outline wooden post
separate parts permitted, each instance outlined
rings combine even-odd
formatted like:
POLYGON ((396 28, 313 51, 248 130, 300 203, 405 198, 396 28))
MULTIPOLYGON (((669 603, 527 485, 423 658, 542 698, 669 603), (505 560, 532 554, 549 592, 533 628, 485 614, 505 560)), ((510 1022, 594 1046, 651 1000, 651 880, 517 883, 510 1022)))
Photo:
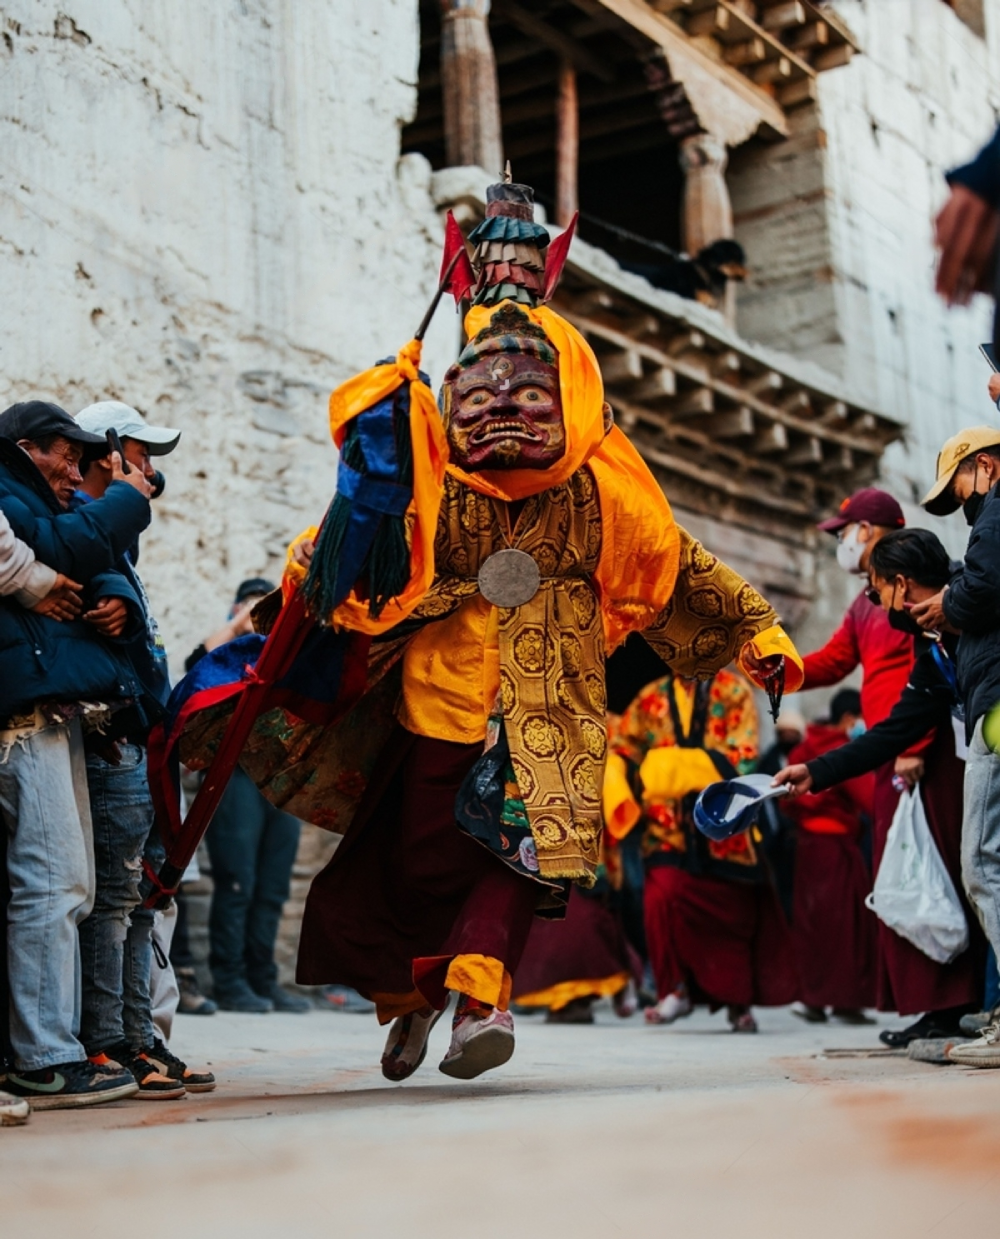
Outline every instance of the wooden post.
MULTIPOLYGON (((698 134, 683 140, 680 145, 681 160, 685 175, 683 214, 683 243, 685 251, 692 256, 714 241, 732 237, 734 232, 732 205, 725 177, 728 155, 725 144, 709 134, 698 134)), ((730 281, 722 311, 731 324, 735 319, 735 287, 730 281)))
POLYGON ((724 144, 709 134, 697 134, 681 142, 681 158, 685 176, 684 209, 684 249, 693 256, 712 241, 733 236, 733 219, 731 202, 725 177, 728 154, 724 144))
POLYGON ((556 222, 562 227, 567 227, 578 208, 579 116, 576 71, 572 64, 564 60, 560 66, 557 106, 556 187, 556 222))
POLYGON ((440 0, 442 13, 441 67, 446 157, 450 166, 479 166, 499 178, 503 168, 502 132, 496 64, 487 22, 491 0, 440 0))

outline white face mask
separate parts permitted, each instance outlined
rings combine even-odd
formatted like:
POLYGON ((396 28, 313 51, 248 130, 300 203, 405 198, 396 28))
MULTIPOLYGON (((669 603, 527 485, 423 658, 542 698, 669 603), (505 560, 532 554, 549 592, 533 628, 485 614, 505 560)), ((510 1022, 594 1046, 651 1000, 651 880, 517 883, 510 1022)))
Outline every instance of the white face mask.
POLYGON ((861 561, 865 546, 859 539, 860 526, 855 526, 846 533, 838 541, 836 556, 839 566, 845 571, 852 574, 861 574, 861 561))

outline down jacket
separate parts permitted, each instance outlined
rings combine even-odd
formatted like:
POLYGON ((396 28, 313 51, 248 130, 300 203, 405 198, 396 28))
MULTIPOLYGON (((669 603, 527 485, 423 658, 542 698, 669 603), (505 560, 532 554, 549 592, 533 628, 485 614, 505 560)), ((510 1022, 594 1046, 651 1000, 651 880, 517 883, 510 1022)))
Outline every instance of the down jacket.
POLYGON ((120 640, 108 639, 84 621, 59 622, 26 610, 12 598, 0 598, 0 721, 29 709, 38 701, 71 702, 81 700, 107 701, 125 697, 141 698, 143 690, 126 648, 142 623, 142 605, 130 583, 113 568, 116 560, 133 544, 150 519, 150 502, 125 482, 112 483, 103 499, 77 512, 65 512, 29 456, 13 442, 0 439, 0 507, 16 536, 31 547, 40 562, 84 585, 85 611, 104 596, 122 597, 129 605, 129 621, 120 640))

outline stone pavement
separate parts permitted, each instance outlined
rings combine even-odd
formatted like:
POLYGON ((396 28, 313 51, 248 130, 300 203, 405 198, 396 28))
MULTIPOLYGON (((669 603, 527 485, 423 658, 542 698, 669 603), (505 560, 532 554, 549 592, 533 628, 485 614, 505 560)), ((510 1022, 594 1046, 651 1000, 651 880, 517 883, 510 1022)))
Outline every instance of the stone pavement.
POLYGON ((475 1083, 453 1082, 435 1070, 448 1038, 440 1024, 421 1072, 405 1086, 387 1086, 377 1068, 383 1038, 372 1018, 337 1014, 180 1017, 173 1046, 193 1063, 210 1062, 221 1082, 216 1094, 163 1103, 124 1102, 90 1111, 35 1114, 27 1127, 0 1132, 0 1234, 6 1239, 61 1237, 115 1239, 315 1237, 506 1239, 528 1234, 551 1237, 724 1235, 737 1239, 908 1239, 996 1234, 1000 1212, 1000 1072, 924 1066, 899 1057, 824 1058, 823 1048, 875 1047, 877 1029, 803 1026, 786 1011, 760 1011, 761 1035, 734 1037, 719 1016, 700 1013, 669 1030, 616 1020, 605 1007, 595 1027, 546 1027, 537 1016, 518 1019, 519 1046, 511 1065, 475 1083))

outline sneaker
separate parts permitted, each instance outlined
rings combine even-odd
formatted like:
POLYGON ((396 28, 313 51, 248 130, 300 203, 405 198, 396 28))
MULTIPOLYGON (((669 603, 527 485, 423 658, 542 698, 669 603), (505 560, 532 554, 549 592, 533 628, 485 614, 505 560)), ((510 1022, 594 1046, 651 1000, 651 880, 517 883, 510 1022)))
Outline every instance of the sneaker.
POLYGON ((27 1122, 30 1114, 30 1103, 25 1099, 16 1097, 5 1091, 0 1091, 0 1127, 22 1125, 27 1122))
POLYGON ((173 1054, 159 1038, 155 1038, 151 1046, 143 1048, 141 1055, 154 1065, 160 1073, 172 1080, 180 1082, 186 1091, 192 1093, 212 1092, 216 1087, 216 1080, 214 1074, 208 1071, 195 1071, 190 1068, 180 1058, 173 1054))
POLYGON ((985 1028, 979 1038, 953 1046, 949 1051, 949 1058, 954 1062, 964 1065, 985 1068, 993 1068, 1000 1067, 1000 1020, 999 1018, 985 1028))
POLYGON ((418 1069, 425 1059, 430 1032, 441 1017, 444 1009, 439 1011, 431 1009, 430 1013, 414 1012, 398 1018, 392 1023, 381 1062, 381 1069, 384 1077, 393 1082, 400 1082, 408 1078, 418 1069))
POLYGON ((943 1065, 951 1065, 954 1061, 950 1056, 951 1049, 960 1044, 970 1044, 965 1037, 949 1037, 916 1039, 910 1042, 906 1052, 908 1057, 914 1061, 943 1065))
POLYGON ((660 1002, 645 1009, 644 1016, 646 1023, 668 1025, 691 1014, 694 1008, 687 991, 683 989, 669 994, 660 1002))
POLYGON ((796 1002, 791 1005, 790 1010, 792 1014, 808 1023, 825 1023, 828 1019, 824 1008, 810 1005, 803 1002, 796 1002))
POLYGON ((216 986, 214 995, 219 1009, 243 1013, 263 1014, 274 1010, 274 1004, 271 999, 259 995, 245 982, 241 982, 228 989, 216 986))
POLYGON ((178 1012, 182 1014, 197 1015, 214 1015, 218 1009, 217 1004, 201 992, 194 968, 175 968, 179 992, 178 1012))
POLYGON ((88 1060, 91 1064, 99 1067, 125 1065, 138 1083, 138 1092, 134 1095, 136 1100, 170 1100, 182 1098, 185 1092, 184 1085, 167 1076, 141 1052, 133 1052, 125 1043, 110 1047, 112 1058, 107 1052, 90 1056, 88 1060))
POLYGON ((959 1027, 962 1034, 967 1037, 978 1037, 990 1023, 1000 1015, 1000 1009, 994 1007, 993 1009, 964 1015, 959 1019, 959 1027))
POLYGON ((369 1014, 374 1013, 376 1009, 375 1004, 350 987, 339 984, 332 984, 324 987, 321 992, 321 1008, 344 1013, 363 1014, 369 1014))
POLYGON ((308 1013, 312 1008, 311 1002, 303 996, 290 992, 276 983, 262 996, 271 1001, 274 1010, 278 1012, 291 1013, 308 1013))
POLYGON ((34 1110, 79 1108, 118 1100, 136 1095, 139 1087, 130 1071, 111 1062, 98 1066, 84 1060, 26 1072, 8 1071, 5 1087, 7 1091, 17 1097, 29 1100, 34 1110))
POLYGON ((439 1071, 451 1077, 464 1080, 472 1079, 487 1071, 505 1064, 512 1056, 515 1048, 514 1025, 510 1012, 464 1005, 461 1000, 456 1014, 449 1050, 439 1065, 439 1071))

